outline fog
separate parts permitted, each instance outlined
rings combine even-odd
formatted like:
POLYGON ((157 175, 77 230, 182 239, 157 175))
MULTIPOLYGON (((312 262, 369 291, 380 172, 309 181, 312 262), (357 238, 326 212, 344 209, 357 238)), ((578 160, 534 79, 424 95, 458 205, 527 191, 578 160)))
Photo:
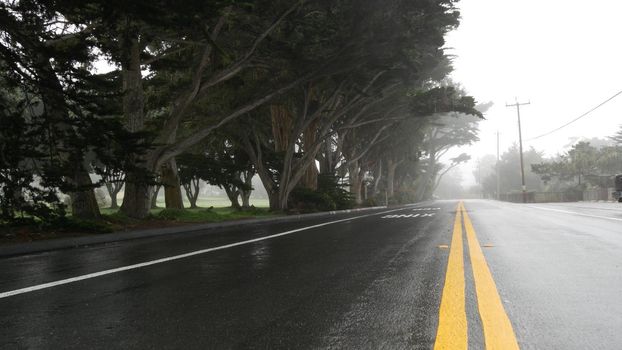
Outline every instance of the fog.
POLYGON ((461 166, 463 185, 473 184, 475 180, 472 173, 478 158, 488 154, 494 154, 496 149, 496 131, 500 131, 500 147, 502 152, 518 141, 516 108, 506 108, 506 103, 531 101, 530 105, 521 107, 524 149, 533 147, 549 156, 559 153, 576 138, 604 138, 616 132, 621 123, 622 96, 617 98, 578 121, 548 136, 535 140, 529 140, 554 129, 577 117, 622 90, 622 49, 619 45, 621 2, 600 0, 590 2, 542 1, 531 0, 519 1, 480 0, 460 2, 462 19, 460 27, 448 36, 447 45, 454 56, 454 70, 452 77, 480 102, 492 101, 495 105, 486 112, 486 119, 480 123, 480 141, 474 145, 452 150, 447 159, 465 151, 472 155, 472 161, 461 166))

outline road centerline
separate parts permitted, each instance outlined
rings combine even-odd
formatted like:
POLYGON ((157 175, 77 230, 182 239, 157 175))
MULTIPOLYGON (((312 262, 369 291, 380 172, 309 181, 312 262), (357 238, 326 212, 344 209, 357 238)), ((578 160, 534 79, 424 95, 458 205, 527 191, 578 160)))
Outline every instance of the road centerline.
POLYGON ((456 350, 467 349, 468 345, 468 329, 465 305, 465 294, 464 251, 462 239, 462 215, 460 210, 457 210, 455 218, 447 268, 439 313, 439 321, 434 348, 436 350, 446 349, 451 350, 456 350))
POLYGON ((412 208, 400 208, 391 210, 368 214, 336 220, 299 228, 275 234, 257 238, 209 248, 193 251, 187 253, 175 255, 167 257, 119 267, 59 280, 40 284, 28 287, 8 291, 0 293, 0 299, 63 285, 107 275, 163 263, 187 258, 211 252, 240 246, 284 236, 294 233, 338 223, 352 220, 404 210, 408 210, 412 208))
POLYGON ((470 259, 473 272, 479 312, 482 322, 486 349, 491 350, 506 350, 519 349, 517 341, 510 321, 505 311, 495 283, 484 256, 471 221, 463 204, 460 202, 460 211, 462 214, 466 233, 470 259))

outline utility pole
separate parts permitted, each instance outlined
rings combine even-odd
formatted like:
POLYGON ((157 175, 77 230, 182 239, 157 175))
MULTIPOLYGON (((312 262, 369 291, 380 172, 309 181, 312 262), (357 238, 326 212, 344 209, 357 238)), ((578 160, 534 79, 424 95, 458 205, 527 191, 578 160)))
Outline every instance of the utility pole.
POLYGON ((523 203, 527 203, 527 197, 525 180, 524 169, 523 155, 522 136, 521 124, 520 113, 520 105, 529 105, 530 102, 523 103, 519 103, 515 97, 515 104, 507 104, 506 102, 506 107, 516 107, 518 120, 519 141, 520 163, 521 174, 522 190, 522 197, 523 203))
POLYGON ((501 200, 500 197, 500 166, 499 168, 500 162, 500 157, 499 136, 499 131, 496 132, 497 142, 497 152, 496 173, 496 194, 497 200, 501 200))
POLYGON ((480 194, 482 199, 484 199, 484 191, 481 176, 481 168, 480 159, 478 159, 477 163, 478 177, 477 181, 480 186, 481 193, 480 194))

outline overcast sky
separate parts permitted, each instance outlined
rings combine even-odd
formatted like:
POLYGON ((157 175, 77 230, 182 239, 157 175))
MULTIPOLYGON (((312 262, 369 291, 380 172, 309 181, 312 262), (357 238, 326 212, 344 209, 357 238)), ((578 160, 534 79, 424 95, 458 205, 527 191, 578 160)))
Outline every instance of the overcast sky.
MULTIPOLYGON (((524 140, 543 134, 575 118, 621 90, 622 82, 622 1, 608 0, 576 1, 542 0, 464 0, 459 3, 462 19, 460 27, 447 37, 448 52, 455 56, 453 78, 480 102, 492 101, 495 105, 487 112, 486 119, 480 126, 480 142, 473 146, 454 151, 453 153, 469 152, 474 158, 487 153, 495 153, 496 145, 495 131, 500 130, 502 151, 518 140, 516 109, 505 107, 506 103, 513 103, 516 96, 520 102, 531 101, 530 105, 521 108, 524 140)), ((622 95, 575 123, 545 138, 524 142, 524 148, 532 146, 551 155, 558 153, 571 137, 605 137, 613 134, 622 122, 622 95)))

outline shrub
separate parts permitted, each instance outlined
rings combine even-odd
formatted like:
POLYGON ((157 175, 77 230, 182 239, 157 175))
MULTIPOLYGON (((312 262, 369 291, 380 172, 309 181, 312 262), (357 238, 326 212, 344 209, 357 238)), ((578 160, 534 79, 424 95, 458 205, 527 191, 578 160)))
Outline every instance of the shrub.
POLYGON ((369 197, 371 198, 367 198, 362 204, 363 207, 372 207, 379 206, 378 202, 375 198, 369 197))
POLYGON ((355 203, 354 197, 349 191, 344 188, 347 185, 339 184, 339 180, 337 176, 330 174, 320 174, 318 177, 318 192, 327 194, 331 198, 335 204, 337 210, 350 209, 354 207, 355 203))
POLYGON ((404 190, 402 191, 397 191, 394 195, 394 197, 389 200, 389 204, 405 204, 414 203, 416 200, 415 192, 412 190, 404 190))
POLYGON ((94 233, 109 233, 115 231, 112 225, 108 223, 99 221, 82 220, 69 217, 63 217, 49 223, 43 223, 42 226, 44 228, 59 229, 63 231, 73 232, 94 233))
POLYGON ((155 215, 155 218, 165 220, 176 220, 183 216, 184 216, 185 212, 183 209, 179 209, 167 208, 168 209, 164 209, 155 215))
POLYGON ((334 200, 328 194, 304 188, 298 188, 291 192, 289 204, 290 210, 302 212, 307 212, 328 211, 335 210, 337 206, 334 200))

